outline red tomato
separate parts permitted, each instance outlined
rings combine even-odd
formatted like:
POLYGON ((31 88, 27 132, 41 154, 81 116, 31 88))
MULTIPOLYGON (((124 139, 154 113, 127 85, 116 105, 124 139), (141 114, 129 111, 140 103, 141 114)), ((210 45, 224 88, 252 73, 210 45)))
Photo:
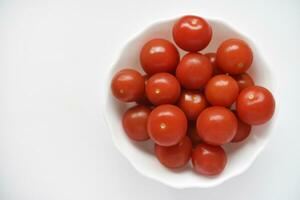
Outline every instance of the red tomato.
POLYGON ((138 141, 143 141, 148 139, 149 137, 147 130, 147 121, 151 111, 148 107, 140 105, 137 105, 127 110, 123 116, 122 124, 126 134, 127 134, 130 139, 138 141))
POLYGON ((143 98, 145 86, 144 81, 144 79, 140 73, 135 70, 131 69, 122 69, 114 75, 114 76, 111 83, 111 87, 113 95, 119 100, 125 102, 130 102, 137 101, 143 98))
POLYGON ((223 71, 232 74, 240 74, 245 72, 248 70, 252 63, 253 57, 252 51, 251 49, 245 41, 238 39, 229 39, 225 41, 219 46, 219 47, 217 51, 217 63, 219 68, 223 71))
POLYGON ((192 52, 196 52, 201 50, 205 48, 209 43, 211 41, 212 35, 212 30, 210 26, 207 22, 207 21, 200 17, 196 16, 184 16, 181 18, 174 24, 173 29, 173 38, 175 42, 181 49, 192 52))
POLYGON ((179 60, 180 59, 179 54, 176 48, 172 43, 167 40, 163 39, 153 39, 146 43, 143 47, 140 54, 140 61, 143 68, 146 73, 151 74, 157 73, 160 72, 170 72, 175 70, 178 64, 179 60))
POLYGON ((146 93, 147 97, 150 101, 152 103, 155 105, 167 104, 171 104, 176 103, 180 95, 181 89, 180 85, 176 78, 172 75, 168 73, 157 73, 150 77, 151 78, 147 81, 146 88, 146 93))
POLYGON ((213 145, 220 145, 228 143, 232 140, 237 131, 237 126, 238 124, 237 119, 233 113, 228 109, 224 107, 213 106, 213 107, 206 108, 205 110, 201 112, 197 120, 197 130, 200 137, 207 143, 213 145))
POLYGON ((204 56, 205 56, 209 59, 211 64, 213 68, 213 74, 215 75, 224 73, 218 68, 216 58, 216 53, 211 53, 213 52, 204 54, 204 56))
POLYGON ((201 54, 197 53, 188 53, 183 57, 178 66, 176 70, 176 76, 181 84, 181 85, 187 89, 198 89, 205 85, 212 75, 213 73, 213 69, 208 58, 205 56, 201 54))
POLYGON ((211 105, 220 106, 229 106, 235 101, 237 97, 239 92, 239 88, 237 82, 231 77, 227 75, 217 75, 210 79, 205 88, 205 95, 207 100, 211 105))
POLYGON ((190 138, 194 147, 201 143, 202 141, 202 140, 197 132, 196 125, 194 122, 190 122, 188 128, 188 135, 190 138))
POLYGON ((242 91, 238 97, 236 105, 237 113, 240 119, 244 122, 251 125, 257 125, 262 124, 270 120, 273 115, 275 108, 275 101, 270 91, 263 87, 257 86, 251 86, 246 88, 242 91))
POLYGON ((248 73, 244 73, 242 74, 235 75, 231 76, 237 81, 239 87, 239 91, 241 91, 247 87, 252 86, 254 86, 254 82, 250 75, 248 73))
POLYGON ((251 130, 251 126, 243 122, 237 118, 238 120, 238 128, 236 133, 234 137, 231 141, 233 143, 240 142, 246 139, 249 135, 251 130))
POLYGON ((155 144, 155 152, 156 156, 160 162, 161 163, 165 166, 169 168, 180 168, 186 165, 190 159, 191 155, 192 145, 190 138, 189 139, 186 135, 179 143, 173 146, 165 147, 167 146, 161 146, 157 144, 155 144))
POLYGON ((183 91, 181 94, 180 99, 179 97, 178 105, 186 115, 189 120, 196 120, 198 116, 201 112, 203 109, 207 107, 207 102, 203 94, 197 91, 183 91))
POLYGON ((163 146, 172 146, 180 142, 186 134, 187 130, 187 120, 184 113, 177 107, 173 105, 167 105, 161 105, 155 108, 150 114, 148 119, 147 128, 150 138, 157 144, 163 146))
POLYGON ((227 157, 225 152, 222 147, 218 146, 213 146, 203 143, 197 146, 192 152, 192 162, 194 170, 198 173, 204 175, 216 175, 221 173, 224 169, 226 165, 227 161, 227 157))

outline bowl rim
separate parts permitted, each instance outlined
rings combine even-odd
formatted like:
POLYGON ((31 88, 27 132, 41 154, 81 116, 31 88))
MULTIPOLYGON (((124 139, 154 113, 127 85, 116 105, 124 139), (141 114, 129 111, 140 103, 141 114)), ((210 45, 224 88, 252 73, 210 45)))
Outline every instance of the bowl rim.
MULTIPOLYGON (((122 155, 126 158, 133 168, 137 171, 142 175, 150 179, 157 181, 166 185, 170 187, 178 189, 197 188, 211 188, 220 185, 225 182, 244 173, 254 162, 258 156, 262 151, 268 143, 272 134, 265 140, 261 144, 251 156, 248 163, 239 168, 232 174, 221 179, 216 179, 216 181, 204 183, 200 182, 197 184, 191 184, 187 183, 183 184, 179 184, 175 182, 171 182, 161 179, 157 176, 153 175, 142 170, 128 154, 124 153, 114 133, 112 135, 113 129, 106 114, 107 112, 107 107, 109 99, 109 95, 111 95, 110 88, 110 82, 116 65, 118 61, 122 54, 129 44, 135 40, 139 36, 150 28, 159 24, 173 21, 185 15, 184 15, 171 18, 167 18, 155 21, 151 23, 146 24, 143 28, 124 42, 119 51, 117 51, 116 57, 114 57, 116 61, 109 67, 108 73, 105 79, 105 84, 107 84, 104 89, 104 103, 101 110, 104 120, 111 134, 112 139, 114 145, 122 155)), ((244 37, 250 44, 255 44, 255 48, 256 54, 259 54, 261 58, 266 64, 268 66, 270 66, 269 62, 265 58, 261 52, 260 47, 246 34, 242 31, 238 30, 235 26, 228 22, 222 19, 211 17, 205 17, 201 16, 206 20, 221 23, 226 26, 230 28, 244 37)), ((272 88, 275 92, 276 84, 276 78, 273 78, 273 86, 272 88)), ((273 118, 277 115, 278 111, 278 107, 277 110, 274 114, 273 118)), ((272 125, 275 125, 274 120, 272 120, 272 125)), ((276 76, 275 73, 270 76, 276 76)))

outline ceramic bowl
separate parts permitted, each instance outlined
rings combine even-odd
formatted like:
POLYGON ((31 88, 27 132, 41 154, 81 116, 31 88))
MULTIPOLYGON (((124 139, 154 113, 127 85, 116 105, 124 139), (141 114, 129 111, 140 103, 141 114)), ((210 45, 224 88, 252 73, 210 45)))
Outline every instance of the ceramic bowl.
MULTIPOLYGON (((133 68, 143 73, 139 60, 139 53, 143 45, 148 41, 154 38, 164 38, 173 41, 172 36, 172 27, 177 18, 159 21, 147 27, 135 36, 124 45, 111 68, 109 75, 105 84, 107 84, 105 93, 106 97, 104 108, 104 116, 112 136, 113 142, 122 155, 124 155, 136 170, 146 177, 153 179, 172 187, 179 188, 188 188, 193 187, 204 188, 216 186, 246 171, 265 146, 274 128, 275 116, 269 123, 259 126, 253 127, 251 134, 245 142, 227 145, 224 146, 228 156, 228 162, 226 167, 222 173, 216 176, 208 177, 197 174, 192 170, 191 163, 183 169, 177 170, 170 170, 161 165, 154 155, 154 145, 152 141, 142 142, 135 142, 130 140, 124 132, 122 126, 122 116, 126 109, 133 105, 119 102, 112 96, 110 89, 110 82, 115 72, 123 68, 133 68)), ((266 87, 272 91, 275 91, 275 78, 269 66, 263 57, 262 53, 251 39, 243 34, 237 29, 228 23, 221 20, 213 19, 207 19, 213 30, 213 37, 208 47, 200 52, 215 52, 219 44, 223 41, 229 38, 239 38, 245 40, 252 48, 254 55, 254 60, 252 66, 248 73, 254 78, 256 84, 266 87)), ((181 57, 185 52, 180 50, 181 57)))

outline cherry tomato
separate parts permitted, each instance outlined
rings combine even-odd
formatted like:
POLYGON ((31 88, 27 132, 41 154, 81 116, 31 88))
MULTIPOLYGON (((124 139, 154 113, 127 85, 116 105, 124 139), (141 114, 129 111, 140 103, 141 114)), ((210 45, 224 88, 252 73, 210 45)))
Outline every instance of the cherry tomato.
POLYGON ((201 112, 203 109, 207 107, 207 102, 203 94, 197 91, 183 91, 181 94, 180 99, 179 97, 178 105, 181 109, 186 115, 189 120, 196 120, 198 116, 201 112))
POLYGON ((122 122, 125 132, 131 140, 142 141, 149 139, 149 136, 147 130, 147 121, 151 111, 148 107, 141 105, 137 105, 129 109, 124 113, 122 122))
POLYGON ((233 113, 228 109, 224 107, 214 106, 212 107, 206 108, 205 110, 201 112, 197 120, 197 130, 200 137, 207 143, 213 145, 220 145, 228 143, 232 140, 237 131, 237 126, 238 124, 237 119, 233 113))
POLYGON ((205 88, 205 96, 207 100, 211 105, 220 106, 229 106, 235 101, 237 97, 239 92, 239 88, 237 82, 231 77, 227 75, 217 75, 210 79, 205 88))
POLYGON ((194 147, 195 147, 202 142, 202 140, 197 132, 196 125, 196 123, 192 122, 190 122, 188 128, 188 135, 190 138, 194 147))
POLYGON ((194 170, 198 173, 204 175, 216 175, 221 173, 224 169, 226 165, 227 161, 227 157, 225 152, 222 147, 218 146, 213 146, 203 143, 197 146, 192 152, 192 162, 194 170))
POLYGON ((165 166, 169 168, 180 168, 186 165, 190 159, 191 156, 192 146, 191 140, 186 135, 179 143, 173 146, 165 147, 167 146, 161 146, 157 144, 155 144, 155 152, 156 156, 160 162, 161 163, 165 166))
POLYGON ((236 133, 234 137, 231 141, 233 143, 240 142, 246 139, 249 135, 251 130, 251 126, 243 122, 237 118, 238 120, 238 128, 236 133))
POLYGON ((251 125, 257 125, 262 124, 270 120, 273 115, 275 108, 275 101, 271 92, 265 88, 264 87, 256 86, 251 86, 246 88, 239 94, 236 105, 237 113, 240 119, 244 122, 251 125))
POLYGON ((175 70, 178 64, 179 60, 180 59, 179 54, 176 48, 172 43, 167 40, 163 39, 153 39, 146 43, 142 48, 140 55, 140 61, 143 68, 146 73, 151 74, 157 73, 160 72, 170 72, 175 70))
POLYGON ((231 76, 237 81, 239 87, 239 91, 241 91, 247 87, 255 85, 254 84, 254 82, 250 75, 248 73, 244 73, 242 74, 235 75, 231 76))
POLYGON ((217 51, 217 63, 219 68, 223 71, 232 74, 240 74, 245 72, 248 70, 252 63, 253 57, 252 51, 251 49, 245 41, 238 39, 229 39, 225 41, 219 46, 219 47, 217 51))
POLYGON ((213 68, 213 74, 215 75, 224 73, 218 68, 216 60, 216 53, 211 53, 213 52, 204 54, 204 56, 205 56, 209 59, 211 64, 213 68))
POLYGON ((111 83, 111 87, 113 95, 119 100, 125 102, 130 102, 137 101, 143 98, 145 87, 144 79, 140 73, 135 70, 131 69, 122 69, 114 75, 114 76, 111 83))
POLYGON ((207 21, 200 17, 196 16, 190 16, 192 15, 188 16, 184 16, 181 18, 174 24, 172 32, 173 32, 173 38, 176 44, 182 49, 186 51, 195 52, 199 51, 203 49, 208 45, 211 40, 212 36, 212 30, 210 26, 207 22, 207 21))
POLYGON ((150 138, 157 144, 163 146, 172 146, 180 142, 186 134, 187 130, 187 120, 184 113, 177 107, 173 105, 165 104, 167 105, 161 105, 155 108, 150 114, 148 119, 147 128, 150 138))
POLYGON ((155 105, 167 104, 171 104, 176 103, 180 95, 181 89, 180 85, 176 78, 172 75, 168 73, 157 73, 150 77, 151 78, 147 81, 146 88, 146 93, 147 97, 150 101, 152 103, 155 105))
POLYGON ((195 90, 193 89, 198 89, 205 85, 212 75, 213 73, 213 69, 209 60, 207 57, 201 54, 197 53, 188 53, 183 57, 178 66, 176 70, 176 76, 179 81, 184 88, 195 90))

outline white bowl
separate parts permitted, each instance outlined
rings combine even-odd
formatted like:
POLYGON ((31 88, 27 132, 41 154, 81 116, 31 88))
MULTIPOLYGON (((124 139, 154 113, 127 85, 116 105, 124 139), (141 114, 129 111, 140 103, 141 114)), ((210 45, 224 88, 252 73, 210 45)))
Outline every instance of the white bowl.
MULTIPOLYGON (((126 135, 123 130, 121 121, 123 112, 132 105, 118 102, 112 95, 110 89, 110 82, 115 72, 121 69, 130 67, 143 72, 139 62, 139 53, 142 46, 151 39, 156 38, 164 38, 172 41, 172 26, 177 18, 175 19, 160 21, 151 25, 131 39, 124 47, 118 56, 114 65, 113 65, 108 78, 105 84, 107 84, 105 94, 107 96, 104 109, 104 115, 110 130, 114 144, 119 150, 129 161, 134 167, 138 171, 145 176, 154 179, 172 187, 181 188, 197 187, 202 188, 212 187, 220 184, 244 172, 254 161, 266 144, 272 131, 273 133, 275 119, 264 125, 253 127, 251 134, 248 139, 244 142, 236 144, 225 145, 224 147, 228 156, 228 162, 224 171, 219 175, 211 177, 202 176, 195 173, 192 169, 190 163, 185 169, 177 170, 170 170, 161 165, 154 155, 153 144, 151 141, 139 143, 131 141, 126 135)), ((209 45, 203 52, 215 52, 219 44, 223 41, 229 38, 240 38, 248 42, 252 49, 254 54, 254 61, 249 72, 254 79, 257 85, 261 85, 273 91, 275 90, 275 79, 274 75, 265 61, 260 52, 251 40, 232 26, 220 20, 212 19, 207 19, 213 30, 213 38, 209 45)), ((187 52, 180 51, 181 56, 187 52)))

